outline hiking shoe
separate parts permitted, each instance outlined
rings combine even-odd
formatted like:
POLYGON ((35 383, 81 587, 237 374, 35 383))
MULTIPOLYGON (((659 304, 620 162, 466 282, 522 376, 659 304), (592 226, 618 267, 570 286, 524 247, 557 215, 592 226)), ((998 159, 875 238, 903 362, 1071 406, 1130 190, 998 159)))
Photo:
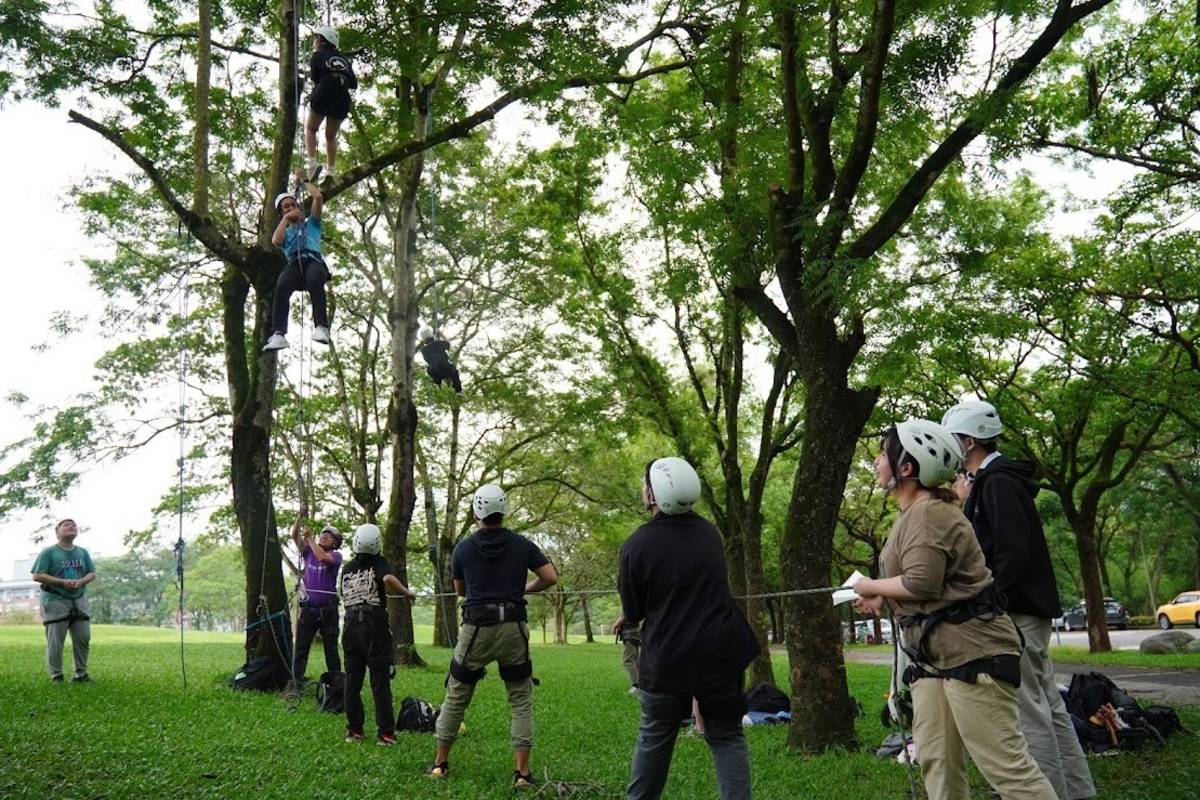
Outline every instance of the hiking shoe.
POLYGON ((57 683, 64 683, 64 675, 56 675, 51 677, 51 681, 57 683))
POLYGON ((71 682, 76 683, 94 683, 94 681, 89 675, 85 673, 84 675, 71 678, 71 682))
POLYGON ((513 789, 530 788, 536 786, 532 772, 523 774, 518 770, 514 770, 513 777, 513 789))
POLYGON ((397 741, 395 735, 391 733, 380 733, 377 737, 377 745, 384 746, 388 746, 395 745, 397 741))
POLYGON ((316 326, 313 331, 312 338, 314 342, 327 345, 330 344, 330 334, 328 328, 323 326, 316 326))
POLYGON ((263 349, 264 352, 275 351, 287 348, 289 344, 284 334, 276 332, 270 337, 263 349))
POLYGON ((346 742, 361 742, 364 738, 364 733, 360 730, 355 730, 351 728, 347 728, 345 739, 346 742))
POLYGON ((448 762, 440 762, 434 764, 426 770, 427 776, 434 779, 443 779, 448 776, 449 768, 448 762))

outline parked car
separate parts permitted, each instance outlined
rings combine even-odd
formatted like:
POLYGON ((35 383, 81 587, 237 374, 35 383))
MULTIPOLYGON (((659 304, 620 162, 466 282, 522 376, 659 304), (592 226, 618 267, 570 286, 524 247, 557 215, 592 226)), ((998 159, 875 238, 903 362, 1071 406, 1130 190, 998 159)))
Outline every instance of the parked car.
POLYGON ((871 644, 892 643, 892 629, 891 622, 886 619, 881 619, 880 623, 883 640, 879 642, 874 641, 874 620, 862 620, 855 623, 855 636, 857 642, 871 644))
POLYGON ((1179 595, 1171 602, 1160 606, 1155 612, 1159 627, 1165 630, 1169 629, 1175 624, 1186 624, 1191 623, 1200 629, 1200 590, 1193 590, 1179 595))
MULTIPOLYGON (((1119 602, 1112 598, 1105 596, 1104 600, 1106 615, 1106 622, 1109 627, 1114 627, 1119 630, 1125 630, 1129 623, 1129 612, 1119 602)), ((1082 601, 1065 612, 1061 620, 1061 628, 1066 631, 1087 630, 1087 610, 1086 601, 1082 601)))

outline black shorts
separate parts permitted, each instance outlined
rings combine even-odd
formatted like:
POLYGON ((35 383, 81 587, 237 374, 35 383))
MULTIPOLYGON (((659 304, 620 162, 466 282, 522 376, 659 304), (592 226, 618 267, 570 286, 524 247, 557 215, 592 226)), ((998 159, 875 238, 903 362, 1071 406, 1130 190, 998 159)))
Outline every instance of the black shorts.
POLYGON ((319 116, 341 120, 345 120, 349 115, 352 104, 351 96, 348 90, 336 84, 321 84, 314 90, 309 99, 310 109, 319 116))

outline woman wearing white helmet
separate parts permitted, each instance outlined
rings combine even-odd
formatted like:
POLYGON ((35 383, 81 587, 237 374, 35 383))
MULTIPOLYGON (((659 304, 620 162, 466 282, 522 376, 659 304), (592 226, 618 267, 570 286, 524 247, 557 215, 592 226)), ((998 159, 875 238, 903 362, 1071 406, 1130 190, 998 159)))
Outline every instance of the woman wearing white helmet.
POLYGON ((652 800, 660 796, 668 778, 672 751, 681 723, 692 714, 694 698, 704 719, 703 736, 713 756, 720 800, 747 800, 751 795, 749 756, 740 718, 747 712, 742 673, 760 651, 757 641, 732 596, 728 583, 723 541, 713 525, 693 510, 701 495, 701 482, 694 468, 680 457, 653 460, 647 467, 642 486, 642 501, 653 518, 632 534, 621 547, 618 582, 623 613, 614 628, 643 624, 638 670, 638 697, 642 711, 627 793, 628 800, 652 800))
POLYGON ((339 35, 336 29, 328 25, 320 25, 313 29, 314 51, 310 61, 309 78, 314 86, 309 98, 309 109, 305 127, 307 165, 310 179, 316 180, 319 166, 317 160, 317 131, 324 120, 325 126, 326 163, 323 168, 325 178, 333 178, 336 164, 337 135, 341 125, 350 113, 352 102, 350 91, 356 89, 358 84, 349 60, 338 49, 339 35))
POLYGON ((314 326, 312 341, 324 344, 330 344, 329 324, 325 286, 331 275, 322 253, 322 233, 323 195, 315 184, 305 181, 297 170, 297 179, 305 183, 312 199, 311 209, 307 216, 297 198, 283 192, 275 198, 275 206, 281 217, 272 237, 272 243, 281 248, 286 263, 278 276, 272 308, 272 334, 262 350, 269 352, 287 348, 289 344, 286 337, 290 313, 290 297, 295 291, 308 291, 311 300, 314 326))
POLYGON ((1002 799, 1055 800, 1055 792, 1031 757, 1017 721, 1020 639, 1004 608, 971 527, 945 485, 953 479, 961 463, 961 451, 953 436, 937 423, 918 419, 901 423, 885 433, 875 465, 878 485, 891 493, 901 508, 880 558, 887 579, 861 579, 853 588, 860 597, 854 604, 863 613, 878 614, 889 604, 899 618, 904 651, 912 661, 903 679, 911 685, 914 711, 913 736, 929 800, 957 800, 970 796, 966 760, 968 753, 1002 799))
POLYGON ((343 641, 347 678, 345 697, 345 709, 347 717, 346 741, 361 741, 363 737, 364 711, 360 693, 368 670, 374 702, 378 745, 395 744, 395 718, 393 712, 390 678, 392 659, 392 639, 388 625, 387 592, 388 588, 410 599, 416 596, 399 579, 381 555, 382 537, 379 527, 370 523, 358 526, 352 540, 353 559, 343 566, 340 582, 342 599, 345 606, 345 620, 343 641))

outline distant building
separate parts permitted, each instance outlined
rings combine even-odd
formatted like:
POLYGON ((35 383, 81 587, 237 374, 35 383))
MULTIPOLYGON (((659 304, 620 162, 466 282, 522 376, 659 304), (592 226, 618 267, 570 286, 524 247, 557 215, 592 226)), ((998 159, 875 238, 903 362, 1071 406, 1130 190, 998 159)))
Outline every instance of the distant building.
POLYGON ((31 579, 31 568, 36 558, 36 554, 13 562, 8 580, 0 580, 0 623, 4 622, 14 611, 32 613, 36 619, 39 613, 40 585, 31 579))

